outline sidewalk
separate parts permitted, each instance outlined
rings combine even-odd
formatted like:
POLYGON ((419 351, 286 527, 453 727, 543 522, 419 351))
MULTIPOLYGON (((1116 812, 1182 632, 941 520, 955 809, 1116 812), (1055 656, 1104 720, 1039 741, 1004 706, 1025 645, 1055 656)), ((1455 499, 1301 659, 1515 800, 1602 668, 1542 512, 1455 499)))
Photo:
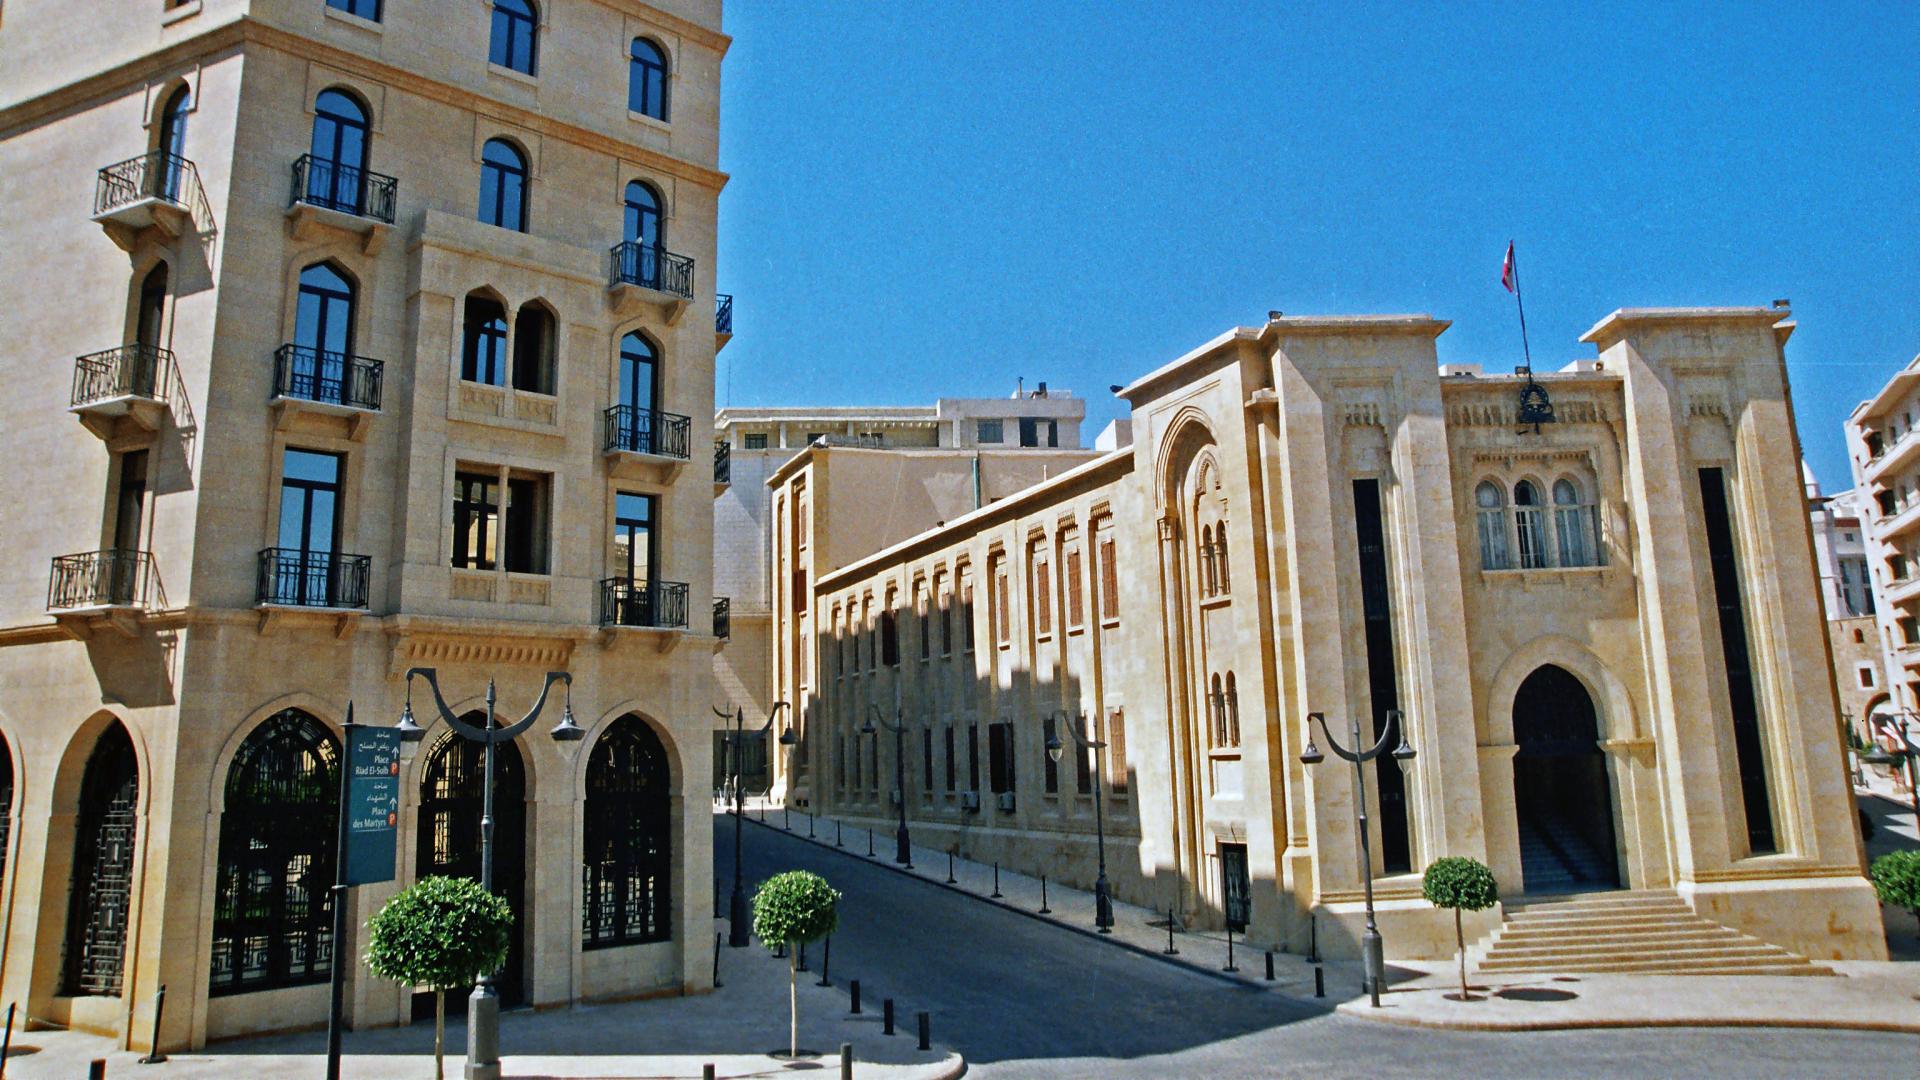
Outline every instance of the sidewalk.
MULTIPOLYGON (((909 1016, 892 1037, 882 1035, 878 1012, 850 1016, 842 977, 831 987, 818 987, 818 969, 799 975, 799 1045, 822 1054, 816 1061, 788 1064, 769 1055, 788 1043, 787 963, 756 943, 742 949, 720 948, 721 988, 708 995, 503 1014, 501 1024, 503 1074, 518 1078, 700 1078, 703 1064, 712 1063, 722 1078, 780 1076, 799 1069, 837 1076, 840 1044, 854 1045, 855 1076, 867 1080, 949 1080, 965 1073, 965 1060, 935 1043, 933 1051, 919 1052, 909 1016)), ((169 1075, 226 1080, 323 1076, 325 1063, 324 1031, 222 1042, 201 1051, 173 1053, 165 1065, 141 1066, 136 1054, 111 1050, 111 1039, 65 1031, 16 1032, 5 1072, 9 1080, 69 1080, 86 1075, 89 1060, 106 1058, 109 1076, 162 1080, 169 1075)), ((348 1080, 414 1080, 432 1076, 432 1023, 428 1020, 408 1027, 346 1032, 342 1076, 348 1080)), ((448 1006, 446 1076, 459 1078, 464 1065, 465 1001, 449 997, 448 1006)), ((714 920, 711 933, 725 933, 725 920, 714 920)))

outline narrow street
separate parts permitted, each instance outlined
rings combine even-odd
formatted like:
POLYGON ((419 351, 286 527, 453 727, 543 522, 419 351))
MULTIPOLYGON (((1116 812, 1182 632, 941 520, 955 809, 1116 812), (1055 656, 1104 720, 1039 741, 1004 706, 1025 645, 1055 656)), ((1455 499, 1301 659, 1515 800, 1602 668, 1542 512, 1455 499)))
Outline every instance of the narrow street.
MULTIPOLYGON (((743 836, 747 887, 779 871, 803 867, 821 874, 845 894, 830 972, 836 987, 859 978, 866 1008, 878 1011, 882 998, 895 997, 904 1033, 915 1010, 932 1012, 934 1038, 963 1052, 971 1077, 1476 1076, 1601 1075, 1623 1077, 1830 1075, 1837 1071, 1904 1076, 1911 1074, 1915 1039, 1907 1035, 1776 1029, 1700 1029, 1492 1034, 1414 1030, 1335 1017, 1312 1001, 1244 989, 1095 941, 900 875, 860 855, 833 851, 787 835, 772 818, 768 827, 750 821, 743 836)), ((732 881, 732 821, 716 816, 716 874, 725 890, 732 881)))

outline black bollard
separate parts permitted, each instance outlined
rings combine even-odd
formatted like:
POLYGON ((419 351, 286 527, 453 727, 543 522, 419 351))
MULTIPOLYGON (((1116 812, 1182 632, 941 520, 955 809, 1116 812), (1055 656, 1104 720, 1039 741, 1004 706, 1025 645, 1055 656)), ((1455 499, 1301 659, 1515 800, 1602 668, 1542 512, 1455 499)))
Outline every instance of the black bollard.
POLYGON ((853 1051, 852 1044, 843 1042, 840 1046, 840 1072, 842 1080, 853 1080, 853 1051))
POLYGON ((142 1064, 151 1064, 164 1063, 169 1059, 160 1049, 160 1030, 166 993, 165 984, 161 984, 156 992, 154 1008, 154 1017, 149 1054, 138 1060, 142 1064))
POLYGON ((925 1011, 916 1012, 918 1035, 918 1050, 926 1051, 931 1049, 930 1038, 930 1013, 925 1011))
POLYGON ((1045 875, 1041 875, 1042 903, 1039 909, 1039 914, 1050 914, 1051 911, 1048 905, 1047 892, 1047 879, 1045 875))
POLYGON ((89 1063, 88 1072, 88 1080, 106 1080, 106 1059, 94 1059, 89 1063))
POLYGON ((873 830, 870 828, 867 829, 868 837, 868 849, 866 855, 870 858, 875 857, 873 830))
POLYGON ((956 880, 954 873, 954 853, 951 849, 948 854, 949 856, 949 866, 948 875, 946 881, 947 884, 955 884, 956 880))
POLYGON ((1270 950, 1265 953, 1265 981, 1275 981, 1275 970, 1273 952, 1270 950))
POLYGON ((999 883, 999 867, 997 861, 993 865, 993 890, 990 898, 1000 899, 1002 896, 999 883))
POLYGON ((825 940, 823 946, 823 958, 820 978, 817 985, 822 986, 830 986, 829 973, 831 939, 830 934, 825 940))
POLYGON ((790 808, 783 800, 783 830, 791 832, 790 812, 790 808))
POLYGON ((11 1037, 17 1003, 8 1006, 4 1038, 0 1040, 0 1077, 4 1077, 6 1060, 10 1052, 11 1037))
POLYGON ((1233 973, 1239 970, 1234 962, 1233 933, 1232 924, 1228 923, 1226 928, 1227 934, 1227 961, 1223 971, 1233 973))
POLYGON ((725 917, 726 913, 723 909, 721 880, 716 878, 714 884, 714 918, 720 918, 725 917))
POLYGON ((1167 955, 1178 955, 1178 950, 1174 943, 1174 909, 1170 906, 1168 913, 1167 928, 1168 945, 1162 952, 1167 955))
POLYGON ((1324 969, 1320 966, 1316 964, 1315 969, 1315 998, 1323 998, 1325 995, 1324 982, 1324 969))
POLYGON ((702 1067, 702 1080, 716 1080, 716 1068, 714 1064, 710 1063, 705 1063, 702 1067))
POLYGON ((843 846, 842 841, 842 823, 836 818, 836 834, 835 845, 837 848, 843 846))
POLYGON ((810 810, 807 815, 808 817, 808 838, 812 840, 815 836, 815 816, 810 810))
POLYGON ((1310 936, 1309 951, 1306 958, 1309 963, 1317 964, 1322 962, 1317 950, 1317 919, 1310 913, 1310 936))
POLYGON ((773 954, 774 958, 779 959, 785 959, 787 955, 787 947, 786 943, 782 942, 776 944, 773 954))
POLYGON ((796 960, 796 972, 805 972, 809 971, 806 955, 806 942, 802 941, 797 945, 796 960))
POLYGON ((861 1014, 861 985, 858 979, 849 981, 849 986, 851 998, 851 1014, 861 1014))
POLYGON ((719 973, 721 942, 722 935, 717 931, 715 935, 713 960, 712 964, 713 984, 716 989, 721 988, 719 973))
POLYGON ((887 997, 883 1002, 883 1034, 890 1036, 894 1034, 895 1003, 893 999, 887 997))

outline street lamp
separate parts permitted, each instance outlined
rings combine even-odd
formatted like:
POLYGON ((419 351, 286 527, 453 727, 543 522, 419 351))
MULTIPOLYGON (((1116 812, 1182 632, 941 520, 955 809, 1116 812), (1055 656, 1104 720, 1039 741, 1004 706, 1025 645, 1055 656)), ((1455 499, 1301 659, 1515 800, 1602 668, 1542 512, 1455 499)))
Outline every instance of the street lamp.
POLYGON ((1078 713, 1077 718, 1066 709, 1057 709, 1047 715, 1045 721, 1047 732, 1046 751, 1050 759, 1057 764, 1063 755, 1064 743, 1059 739, 1056 728, 1056 718, 1064 717, 1071 721, 1066 725, 1078 750, 1094 750, 1092 785, 1095 807, 1098 862, 1098 872, 1095 888, 1096 909, 1095 924, 1099 933, 1110 933, 1114 920, 1106 871, 1101 770, 1098 751, 1106 748, 1106 741, 1090 740, 1081 734, 1080 727, 1085 721, 1085 712, 1078 713))
MULTIPOLYGON (((1308 742, 1299 760, 1309 767, 1324 761, 1324 755, 1313 742, 1312 725, 1317 721, 1335 754, 1353 763, 1356 800, 1356 824, 1362 861, 1366 926, 1363 938, 1364 982, 1374 1008, 1380 1007, 1380 987, 1384 980, 1384 946, 1376 924, 1363 764, 1376 759, 1383 753, 1401 718, 1398 710, 1387 710, 1384 729, 1375 745, 1369 749, 1360 750, 1360 728, 1357 715, 1350 719, 1350 737, 1353 751, 1342 746, 1334 738, 1322 712, 1309 713, 1307 729, 1308 742)), ((1415 750, 1404 740, 1404 733, 1399 744, 1391 753, 1395 760, 1404 762, 1415 757, 1415 750)))
MULTIPOLYGON (((431 689, 440 716, 457 735, 484 746, 481 845, 481 887, 491 893, 493 856, 495 748, 527 731, 542 711, 553 683, 562 682, 568 686, 562 720, 548 734, 555 742, 572 743, 581 740, 586 732, 575 723, 570 701, 572 677, 568 672, 549 671, 533 708, 517 723, 503 728, 495 724, 496 690, 490 676, 485 698, 486 718, 482 728, 464 722, 448 708, 438 687, 436 668, 416 667, 406 671, 407 689, 406 703, 398 727, 405 741, 418 741, 425 731, 415 722, 410 698, 414 677, 423 678, 431 689)), ((469 998, 469 1011, 466 1080, 498 1080, 501 1074, 499 1055, 499 1000, 493 971, 481 977, 469 998)))
MULTIPOLYGON (((741 765, 741 747, 744 742, 744 708, 737 708, 733 717, 734 730, 725 734, 729 763, 727 774, 732 780, 734 799, 734 877, 730 899, 729 920, 729 945, 736 948, 748 945, 750 941, 749 920, 743 878, 742 845, 742 823, 744 816, 744 786, 741 765)), ((774 704, 766 722, 754 733, 756 738, 766 733, 774 724, 781 710, 788 707, 788 702, 780 701, 774 704)), ((790 747, 798 741, 790 725, 779 737, 779 744, 790 747)), ((716 708, 715 713, 724 720, 728 714, 716 708)))
POLYGON ((876 705, 869 703, 868 708, 868 718, 859 732, 862 736, 878 736, 877 722, 894 734, 896 747, 895 760, 896 785, 895 792, 898 808, 898 822, 896 830, 896 863, 912 869, 910 845, 906 809, 906 795, 904 785, 904 733, 906 728, 897 708, 896 722, 886 721, 876 705))

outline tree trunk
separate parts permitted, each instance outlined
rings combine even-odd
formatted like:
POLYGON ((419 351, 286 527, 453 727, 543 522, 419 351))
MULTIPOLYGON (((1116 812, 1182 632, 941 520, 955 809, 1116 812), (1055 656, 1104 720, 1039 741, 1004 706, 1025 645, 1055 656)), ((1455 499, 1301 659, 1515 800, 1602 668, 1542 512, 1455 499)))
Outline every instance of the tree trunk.
POLYGON ((1466 971, 1464 939, 1461 909, 1455 908, 1456 922, 1456 934, 1458 949, 1462 1001, 1468 1000, 1469 996, 1466 971))
POLYGON ((444 990, 435 990, 435 1035, 434 1042, 435 1064, 435 1080, 444 1080, 444 990))
POLYGON ((797 1058, 797 947, 789 945, 790 1001, 790 1058, 797 1058))

